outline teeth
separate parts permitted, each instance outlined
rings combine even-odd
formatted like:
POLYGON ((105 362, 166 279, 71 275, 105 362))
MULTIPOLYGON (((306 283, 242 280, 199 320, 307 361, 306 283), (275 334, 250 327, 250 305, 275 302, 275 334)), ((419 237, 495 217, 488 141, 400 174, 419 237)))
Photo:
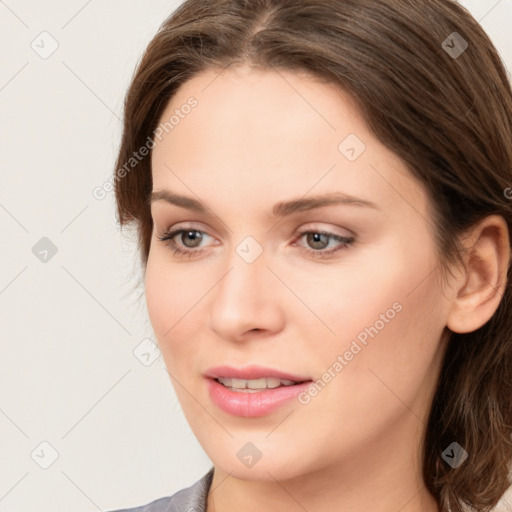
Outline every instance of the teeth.
POLYGON ((237 390, 249 389, 250 390, 272 389, 281 386, 290 386, 296 384, 294 381, 285 379, 274 378, 268 377, 270 378, 251 379, 251 380, 231 378, 223 378, 219 377, 217 380, 222 384, 227 387, 237 390))
MULTIPOLYGON (((244 382, 246 383, 244 387, 246 387, 249 389, 261 389, 266 388, 268 387, 267 380, 266 378, 260 378, 262 379, 252 380, 248 380, 244 382)), ((240 387, 242 386, 243 382, 244 381, 240 382, 240 387)))

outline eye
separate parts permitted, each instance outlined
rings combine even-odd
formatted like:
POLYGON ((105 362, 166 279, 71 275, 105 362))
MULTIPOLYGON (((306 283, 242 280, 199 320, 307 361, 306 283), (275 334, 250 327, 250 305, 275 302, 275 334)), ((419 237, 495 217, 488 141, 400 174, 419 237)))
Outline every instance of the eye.
POLYGON ((171 229, 167 231, 162 235, 157 237, 160 241, 164 242, 173 249, 173 254, 183 256, 193 256, 203 251, 201 250, 195 250, 204 238, 205 234, 207 238, 209 235, 202 231, 189 227, 191 228, 181 228, 171 229), (175 239, 178 235, 182 235, 178 238, 181 239, 180 243, 184 245, 185 249, 181 248, 177 243, 175 239))
POLYGON ((355 237, 346 237, 329 232, 320 230, 311 230, 300 232, 299 240, 306 236, 305 239, 308 245, 312 246, 314 249, 305 248, 304 250, 315 258, 327 258, 331 256, 335 253, 352 245, 355 241, 355 237), (327 247, 331 241, 337 242, 339 245, 327 251, 323 250, 327 247))
MULTIPOLYGON (((306 242, 311 248, 302 248, 305 252, 315 258, 327 258, 331 256, 335 253, 352 245, 355 241, 355 237, 348 237, 321 230, 300 231, 298 238, 299 240, 305 237, 306 242), (326 251, 331 241, 339 243, 338 245, 326 251)), ((192 227, 170 229, 157 238, 171 247, 174 255, 190 257, 200 255, 205 249, 200 246, 201 242, 207 237, 213 238, 203 231, 195 229, 192 227), (179 241, 179 245, 176 239, 177 237, 179 241)))

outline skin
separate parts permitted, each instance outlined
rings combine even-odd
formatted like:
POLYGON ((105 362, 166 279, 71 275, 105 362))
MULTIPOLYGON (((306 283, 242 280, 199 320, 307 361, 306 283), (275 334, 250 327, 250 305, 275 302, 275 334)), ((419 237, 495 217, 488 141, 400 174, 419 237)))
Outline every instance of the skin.
POLYGON ((151 204, 154 228, 146 271, 146 298, 150 319, 175 390, 191 429, 215 466, 207 512, 314 511, 403 512, 440 510, 422 483, 420 446, 445 349, 448 329, 461 332, 473 331, 489 319, 498 306, 505 285, 503 275, 510 258, 507 229, 502 217, 489 217, 465 238, 470 252, 464 253, 464 265, 453 268, 453 276, 444 282, 435 247, 429 202, 422 185, 411 176, 403 163, 372 135, 349 96, 335 87, 302 74, 280 71, 258 71, 245 67, 205 71, 186 82, 169 103, 161 119, 168 118, 193 95, 199 104, 155 146, 152 156, 153 191, 168 190, 200 200, 209 210, 202 214, 159 200, 151 204), (294 400, 269 415, 257 418, 234 417, 222 411, 210 400, 203 374, 208 368, 223 364, 240 367, 253 363, 319 379, 365 328, 373 325, 397 302, 402 308, 306 406, 294 400), (352 204, 332 205, 278 219, 270 214, 277 202, 336 191, 374 202, 377 208, 352 204), (202 241, 178 234, 173 240, 180 249, 199 252, 191 258, 174 254, 169 242, 158 240, 170 227, 202 231, 202 241), (356 134, 367 148, 355 161, 349 161, 337 147, 350 134, 356 134), (253 236, 264 252, 249 264, 235 250, 247 236, 253 236), (236 454, 249 441, 258 447, 263 457, 248 469, 236 454), (317 230, 356 238, 349 247, 327 238, 315 239, 298 233, 317 230), (326 258, 315 258, 312 253, 341 248, 326 258))

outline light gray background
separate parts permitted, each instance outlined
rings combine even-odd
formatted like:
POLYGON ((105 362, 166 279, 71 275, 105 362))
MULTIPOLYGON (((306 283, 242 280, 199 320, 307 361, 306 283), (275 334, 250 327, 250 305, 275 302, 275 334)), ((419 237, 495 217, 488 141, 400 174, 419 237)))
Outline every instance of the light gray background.
MULTIPOLYGON (((161 23, 181 1, 58 0, 46 1, 0 0, 0 150, 0 245, 0 512, 93 511, 140 505, 193 484, 212 466, 187 425, 158 351, 148 354, 144 339, 154 338, 143 301, 132 290, 137 274, 137 256, 133 236, 121 236, 116 226, 113 192, 101 201, 94 198, 91 191, 111 177, 121 133, 122 102, 137 60, 161 23), (37 258, 32 248, 45 236, 58 248, 54 256, 40 252, 37 258), (45 60, 40 54, 51 49, 52 38, 59 44, 57 50, 45 60), (52 464, 53 449, 59 454, 52 464)), ((460 3, 468 7, 494 40, 510 71, 512 67, 512 0, 468 0, 460 3)))

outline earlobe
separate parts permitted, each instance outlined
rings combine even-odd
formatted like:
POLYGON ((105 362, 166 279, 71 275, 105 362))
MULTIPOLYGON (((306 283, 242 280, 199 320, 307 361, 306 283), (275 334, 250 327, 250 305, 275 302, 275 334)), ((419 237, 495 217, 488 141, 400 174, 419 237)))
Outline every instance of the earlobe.
POLYGON ((453 303, 447 319, 447 326, 452 332, 463 333, 472 332, 485 324, 493 315, 498 307, 503 295, 507 279, 507 273, 510 263, 510 239, 507 225, 503 217, 496 215, 487 217, 474 226, 468 236, 464 238, 463 244, 465 248, 463 257, 464 263, 464 268, 455 290, 453 303))

